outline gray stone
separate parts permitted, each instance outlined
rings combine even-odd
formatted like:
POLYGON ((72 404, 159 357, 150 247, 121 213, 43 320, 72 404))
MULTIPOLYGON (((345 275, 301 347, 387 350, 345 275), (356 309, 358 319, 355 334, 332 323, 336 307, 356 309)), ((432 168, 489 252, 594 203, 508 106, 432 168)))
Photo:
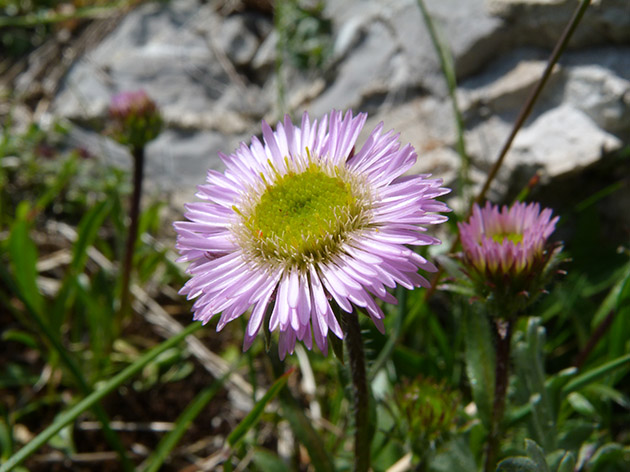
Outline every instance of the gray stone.
MULTIPOLYGON (((503 19, 510 24, 511 34, 512 39, 519 44, 523 44, 552 47, 559 37, 579 3, 572 0, 486 0, 486 7, 489 13, 503 19)), ((630 3, 626 0, 600 0, 591 4, 574 34, 570 44, 574 47, 590 46, 610 42, 627 43, 630 39, 630 3)))
POLYGON ((607 48, 598 50, 595 55, 592 50, 585 53, 576 51, 567 55, 566 84, 562 96, 563 102, 569 103, 585 113, 604 130, 614 134, 625 140, 630 139, 630 48, 607 48))
MULTIPOLYGON (((494 64, 490 70, 462 83, 458 91, 459 106, 464 113, 494 113, 499 114, 512 112, 519 109, 541 77, 547 65, 546 61, 526 58, 520 60, 516 57, 511 56, 494 64), (482 107, 486 109, 481 112, 482 107)), ((557 64, 547 85, 547 90, 555 84, 560 78, 560 68, 557 64)))
POLYGON ((214 37, 218 39, 219 45, 223 50, 228 58, 237 66, 244 66, 250 63, 258 49, 260 42, 255 33, 251 30, 246 17, 243 15, 233 15, 220 22, 220 33, 214 37))
MULTIPOLYGON (((277 37, 268 18, 246 11, 223 17, 209 3, 196 0, 174 0, 166 4, 144 4, 130 12, 104 42, 75 63, 53 105, 55 114, 81 122, 103 119, 110 97, 118 91, 143 88, 158 102, 168 128, 147 150, 149 179, 192 196, 195 185, 203 182, 207 167, 222 168, 217 152, 231 153, 240 140, 249 141, 250 134, 260 134, 260 118, 275 123, 278 117, 278 84, 275 69, 277 37)), ((442 176, 448 185, 456 186, 461 162, 455 150, 457 129, 440 64, 416 0, 350 0, 326 3, 326 15, 333 20, 333 60, 324 70, 303 72, 284 64, 285 107, 296 117, 305 109, 316 118, 335 108, 369 112, 369 119, 358 145, 379 121, 401 133, 401 143, 412 143, 420 157, 413 171, 442 176)), ((465 117, 467 150, 472 160, 471 179, 480 186, 511 129, 516 116, 545 67, 549 51, 577 4, 572 0, 425 0, 437 31, 451 51, 459 85, 457 96, 465 117)), ((579 49, 604 42, 630 42, 630 3, 625 0, 602 0, 590 6, 571 51, 566 52, 509 154, 493 188, 496 196, 506 193, 515 173, 526 166, 539 169, 550 179, 598 160, 603 152, 617 148, 630 138, 630 47, 624 46, 579 49)), ((95 154, 115 155, 121 164, 130 163, 124 148, 84 131, 72 131, 73 139, 87 141, 95 154)))
MULTIPOLYGON (((320 106, 324 108, 334 101, 353 106, 365 97, 398 89, 424 89, 444 97, 447 91, 439 60, 416 1, 406 0, 391 0, 385 3, 373 1, 332 2, 328 6, 330 15, 338 26, 334 48, 335 55, 339 63, 335 78, 332 82, 329 93, 320 106)), ((458 76, 464 77, 474 72, 502 49, 503 38, 502 21, 491 17, 484 10, 482 0, 428 0, 427 6, 440 37, 451 51, 458 76)))
POLYGON ((553 177, 580 169, 592 164, 601 158, 603 154, 619 149, 622 144, 618 138, 602 130, 584 113, 570 105, 566 104, 545 113, 517 135, 513 144, 510 156, 513 161, 529 165, 538 165, 545 169, 546 176, 553 177))

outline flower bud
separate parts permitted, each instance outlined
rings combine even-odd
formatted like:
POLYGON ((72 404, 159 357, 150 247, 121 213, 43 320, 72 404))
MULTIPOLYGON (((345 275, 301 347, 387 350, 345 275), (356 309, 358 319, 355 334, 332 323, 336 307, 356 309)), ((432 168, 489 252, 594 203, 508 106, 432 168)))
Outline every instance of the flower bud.
POLYGON ((118 93, 112 98, 109 109, 109 114, 112 121, 112 133, 119 142, 130 146, 133 148, 142 148, 150 141, 156 138, 159 134, 162 128, 163 122, 158 109, 154 101, 148 96, 144 90, 125 92, 118 93))
POLYGON ((558 261, 557 255, 561 249, 561 244, 550 245, 546 242, 555 229, 558 217, 552 218, 552 209, 541 209, 538 203, 527 204, 518 202, 511 207, 499 207, 487 202, 484 208, 474 205, 472 215, 466 223, 458 223, 463 250, 461 257, 465 266, 465 272, 472 281, 478 296, 490 303, 503 314, 515 313, 524 308, 540 293, 549 280, 558 261))

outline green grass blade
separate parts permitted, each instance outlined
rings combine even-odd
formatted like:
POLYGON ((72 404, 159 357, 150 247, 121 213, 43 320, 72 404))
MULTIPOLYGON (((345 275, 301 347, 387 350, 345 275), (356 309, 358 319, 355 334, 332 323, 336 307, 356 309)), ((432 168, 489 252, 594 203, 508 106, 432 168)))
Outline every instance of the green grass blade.
POLYGON ((331 472, 335 470, 334 464, 325 447, 321 437, 314 428, 311 421, 306 416, 289 392, 282 397, 282 411, 284 419, 288 421, 295 436, 300 443, 307 449, 312 465, 316 472, 331 472))
POLYGON ((228 444, 233 448, 244 436, 259 420, 267 404, 276 397, 281 390, 286 384, 290 375, 295 371, 294 367, 277 379, 265 394, 254 406, 252 410, 237 426, 230 434, 227 439, 228 444))
POLYGON ((77 239, 73 245, 73 257, 71 267, 74 274, 82 272, 88 257, 87 249, 93 244, 97 236, 98 231, 111 209, 111 204, 108 199, 98 203, 85 214, 81 220, 77 229, 77 239))
POLYGON ((224 382, 231 372, 227 372, 222 378, 218 379, 210 386, 201 391, 186 408, 179 417, 176 422, 176 427, 163 438, 151 455, 146 461, 147 467, 141 470, 144 472, 155 472, 159 470, 167 457, 180 440, 192 422, 203 410, 207 404, 211 401, 222 386, 224 382))
POLYGON ((259 469, 263 471, 286 472, 290 472, 289 467, 277 456, 268 450, 267 449, 257 448, 254 453, 252 461, 259 469))
POLYGON ((630 275, 629 273, 624 280, 617 300, 615 319, 609 329, 608 358, 616 358, 626 352, 626 346, 630 337, 630 275))
POLYGON ((37 247, 30 237, 29 232, 30 226, 26 219, 26 215, 28 211, 28 205, 24 202, 19 207, 17 211, 16 219, 11 229, 8 240, 8 251, 14 280, 17 288, 24 297, 28 299, 33 309, 39 314, 43 313, 44 305, 44 300, 37 285, 37 270, 36 266, 38 258, 37 247))
POLYGON ((591 383, 604 377, 623 367, 630 368, 630 353, 610 361, 579 375, 565 386, 562 391, 563 395, 566 396, 570 393, 578 390, 586 386, 591 383))
POLYGON ((147 365, 163 352, 178 344, 190 334, 197 331, 202 325, 199 321, 190 325, 180 332, 147 352, 136 361, 118 374, 106 382, 98 389, 58 417, 54 422, 16 453, 10 457, 8 461, 0 465, 0 472, 7 472, 18 465, 50 440, 56 434, 80 415, 141 371, 147 365))

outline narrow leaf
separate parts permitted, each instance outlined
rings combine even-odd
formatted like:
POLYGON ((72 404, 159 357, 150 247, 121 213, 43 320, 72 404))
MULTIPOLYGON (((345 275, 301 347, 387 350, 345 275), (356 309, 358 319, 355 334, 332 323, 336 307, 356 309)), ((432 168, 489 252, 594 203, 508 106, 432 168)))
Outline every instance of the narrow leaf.
POLYGON ((267 449, 257 448, 253 454, 252 461, 259 469, 263 471, 286 472, 290 472, 288 465, 281 459, 279 457, 268 450, 267 449))
POLYGON ((277 396, 280 391, 286 384, 290 375, 296 370, 292 368, 275 381, 274 383, 265 394, 254 406, 252 410, 239 424, 230 434, 227 439, 228 444, 233 448, 258 421, 263 413, 267 404, 277 396))
POLYGON ((572 392, 580 389, 587 385, 604 377, 621 368, 630 368, 630 354, 628 354, 603 364, 584 373, 578 376, 568 383, 562 390, 563 395, 567 395, 572 392))
POLYGON ((466 372, 470 383, 474 401, 477 406, 480 418, 484 425, 489 428, 494 395, 495 377, 495 356, 488 318, 482 313, 477 313, 469 310, 466 317, 466 372))
POLYGON ((574 454, 571 452, 566 452, 557 468, 557 472, 574 472, 576 461, 574 454))
POLYGON ((539 472, 536 463, 527 457, 511 457, 500 462, 497 467, 496 472, 539 472))
POLYGON ((78 236, 76 241, 73 246, 73 258, 71 266, 75 274, 82 272, 88 257, 87 252, 88 247, 92 245, 97 235, 98 230, 102 225, 105 218, 111 209, 111 205, 108 199, 98 203, 93 207, 84 215, 79 224, 77 231, 78 236))
POLYGON ((176 427, 165 436, 159 443, 151 455, 146 461, 147 467, 142 470, 145 472, 155 472, 159 470, 170 453, 177 444, 188 429, 190 425, 217 393, 231 372, 229 370, 222 378, 215 380, 212 385, 206 388, 199 393, 186 408, 179 417, 176 422, 176 427))
POLYGON ((549 472, 549 469, 545 459, 544 452, 541 448, 536 442, 529 439, 525 439, 526 447, 526 451, 528 455, 536 465, 538 472, 549 472))
POLYGON ((19 216, 24 211, 17 211, 18 215, 9 234, 8 245, 8 249, 13 276, 14 281, 22 295, 28 298, 34 310, 41 315, 44 307, 44 300, 40 292, 36 282, 37 278, 37 271, 36 267, 38 256, 37 249, 29 234, 29 225, 25 218, 19 216))
MULTIPOLYGON (((306 416, 303 411, 296 403, 294 398, 287 392, 287 395, 283 395, 282 404, 282 409, 283 417, 288 421, 295 436, 298 440, 308 451, 312 465, 317 472, 331 472, 335 470, 333 462, 328 453, 323 443, 321 438, 315 430, 311 422, 306 416)), ((273 469, 264 469, 268 471, 273 469)))

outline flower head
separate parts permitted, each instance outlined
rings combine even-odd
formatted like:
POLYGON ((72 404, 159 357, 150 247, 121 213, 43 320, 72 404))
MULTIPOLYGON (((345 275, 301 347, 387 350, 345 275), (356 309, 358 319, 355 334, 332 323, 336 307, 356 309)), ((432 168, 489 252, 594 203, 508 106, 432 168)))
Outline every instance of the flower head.
POLYGON ((488 201, 483 209, 474 204, 471 218, 465 223, 458 223, 463 250, 463 257, 468 274, 484 296, 492 294, 500 305, 512 303, 512 299, 530 295, 539 291, 547 280, 552 258, 560 249, 559 246, 550 249, 547 244, 547 240, 554 230, 558 217, 552 218, 552 209, 541 209, 538 203, 515 203, 511 208, 494 206, 488 201))
POLYGON ((120 142, 137 148, 145 146, 148 142, 156 138, 161 131, 163 123, 159 112, 155 103, 147 94, 144 90, 138 90, 136 91, 127 91, 119 93, 112 97, 109 109, 109 114, 114 126, 113 133, 120 142))
POLYGON ((191 262, 187 272, 193 275, 180 292, 197 299, 193 307, 195 319, 207 322, 219 312, 218 330, 252 308, 244 339, 245 350, 251 345, 268 314, 269 331, 279 331, 279 351, 282 358, 293 349, 298 338, 310 349, 313 340, 326 353, 329 330, 341 339, 344 335, 331 307, 331 301, 349 313, 356 306, 365 310, 379 329, 383 332, 383 312, 372 296, 394 304, 397 300, 385 289, 399 284, 407 288, 429 285, 418 269, 434 271, 436 266, 405 245, 439 245, 439 240, 426 234, 424 225, 442 223, 447 217, 433 213, 449 211, 448 206, 434 199, 450 191, 441 187, 442 182, 424 175, 402 176, 415 162, 417 156, 410 144, 401 148, 396 134, 382 132, 382 122, 371 134, 361 149, 354 154, 355 143, 367 116, 333 111, 319 122, 303 115, 301 127, 295 126, 288 116, 273 131, 267 123, 262 122, 263 142, 254 136, 250 145, 244 143, 230 156, 219 154, 226 167, 225 173, 208 170, 207 184, 199 186, 197 196, 204 201, 186 204, 188 221, 175 223, 181 260, 191 262))

